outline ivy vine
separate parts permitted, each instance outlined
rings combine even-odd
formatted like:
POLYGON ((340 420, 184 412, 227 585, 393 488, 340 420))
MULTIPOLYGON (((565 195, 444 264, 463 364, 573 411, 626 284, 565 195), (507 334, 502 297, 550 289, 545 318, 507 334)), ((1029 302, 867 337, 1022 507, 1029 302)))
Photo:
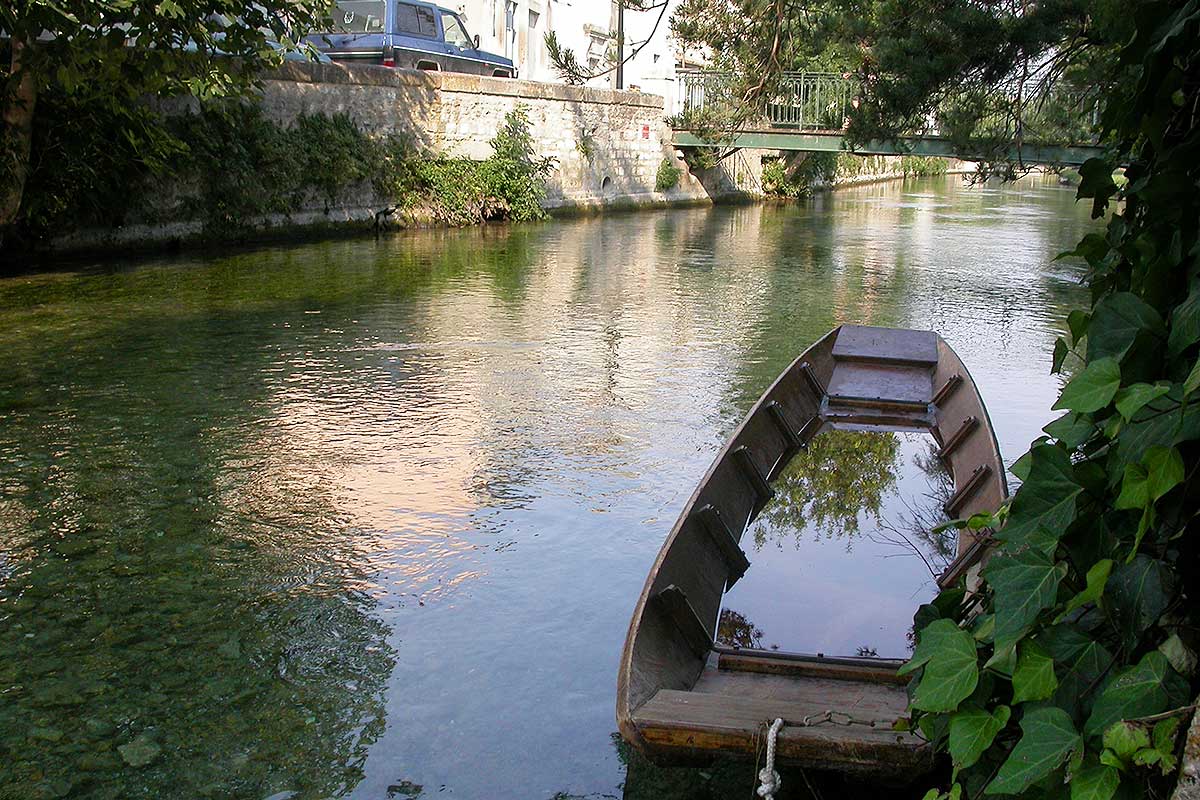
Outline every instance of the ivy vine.
POLYGON ((1104 232, 1087 235, 1068 255, 1087 261, 1091 308, 1072 311, 1054 353, 1053 370, 1060 373, 1069 357, 1079 360, 1055 407, 1063 412, 1012 469, 1023 483, 1006 507, 953 525, 993 533, 997 545, 982 570, 980 586, 948 588, 916 614, 917 646, 904 671, 911 674, 909 724, 949 754, 953 769, 948 786, 931 789, 927 797, 951 800, 997 795, 1105 800, 1115 797, 1164 796, 1178 763, 1179 740, 1196 694, 1197 476, 1200 459, 1200 140, 1196 125, 1200 99, 1200 0, 1139 5, 1135 35, 1121 54, 1122 73, 1103 119, 1111 154, 1082 165, 1078 197, 1091 200, 1096 218, 1114 208, 1104 232), (1119 187, 1112 173, 1124 164, 1126 181, 1119 187))

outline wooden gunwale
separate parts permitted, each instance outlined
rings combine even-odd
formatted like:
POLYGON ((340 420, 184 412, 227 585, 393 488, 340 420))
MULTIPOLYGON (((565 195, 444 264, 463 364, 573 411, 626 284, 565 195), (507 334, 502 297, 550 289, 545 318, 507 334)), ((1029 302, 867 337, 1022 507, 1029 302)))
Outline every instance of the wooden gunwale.
MULTIPOLYGON (((826 695, 813 696, 814 680, 831 696, 858 697, 877 716, 891 714, 897 704, 903 711, 903 679, 894 674, 900 662, 711 647, 724 589, 744 571, 744 564, 729 555, 764 504, 770 485, 795 453, 824 428, 927 430, 943 448, 954 439, 943 461, 952 474, 963 516, 994 507, 1008 495, 1003 466, 991 423, 973 380, 957 355, 934 333, 851 327, 833 329, 796 358, 769 387, 718 454, 686 504, 654 562, 635 607, 618 670, 617 721, 623 737, 661 762, 708 752, 734 752, 753 757, 758 736, 747 736, 743 723, 768 705, 800 715, 826 695), (708 658, 696 653, 685 638, 661 612, 656 597, 668 587, 694 611, 711 643, 708 658), (837 364, 853 364, 839 384, 856 386, 865 368, 879 367, 885 385, 876 398, 838 398, 834 409, 827 388, 837 364), (849 331, 843 351, 859 350, 835 357, 833 350, 843 329, 849 331), (718 515, 724 531, 708 531, 702 516, 718 515), (863 341, 883 341, 883 356, 863 351, 863 341), (888 399, 887 382, 896 386, 903 403, 888 399), (930 342, 936 342, 936 363, 930 356, 930 342), (728 531, 729 544, 713 538, 728 531), (681 715, 672 730, 672 708, 681 715), (878 686, 865 694, 853 687, 878 686), (968 428, 962 422, 972 417, 978 422, 968 428), (910 398, 924 394, 924 405, 910 398)), ((830 767, 847 771, 902 775, 929 766, 929 750, 909 734, 831 733, 823 728, 786 728, 778 749, 781 762, 830 767)), ((943 577, 965 575, 960 559, 979 559, 987 549, 960 540, 959 557, 943 577)))

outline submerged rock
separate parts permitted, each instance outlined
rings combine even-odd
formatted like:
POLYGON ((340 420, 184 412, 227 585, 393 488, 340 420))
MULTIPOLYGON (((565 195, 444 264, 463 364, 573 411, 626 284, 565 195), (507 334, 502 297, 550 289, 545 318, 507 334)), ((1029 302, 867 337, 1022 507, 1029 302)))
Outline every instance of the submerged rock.
POLYGON ((143 733, 130 742, 117 748, 123 760, 132 767, 143 767, 153 762, 161 752, 161 747, 143 733))

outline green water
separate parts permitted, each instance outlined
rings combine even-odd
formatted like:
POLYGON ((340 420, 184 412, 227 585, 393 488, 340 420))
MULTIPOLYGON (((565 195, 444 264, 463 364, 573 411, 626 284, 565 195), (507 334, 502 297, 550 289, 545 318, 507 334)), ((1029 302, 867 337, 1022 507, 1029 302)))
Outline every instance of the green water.
MULTIPOLYGON (((1009 464, 1047 422, 1059 382, 1048 374, 1050 347, 1068 308, 1083 300, 1079 266, 1049 260, 1092 226, 1070 191, 1045 182, 968 188, 951 178, 846 189, 802 206, 675 210, 502 228, 443 231, 130 264, 107 262, 0 280, 0 798, 309 798, 621 796, 627 772, 612 739, 616 664, 635 597, 676 514, 727 434, 773 377, 808 344, 839 322, 936 328, 959 352, 980 385, 1009 464)), ((802 584, 805 565, 871 577, 869 608, 903 621, 929 583, 916 559, 880 559, 872 548, 814 530, 750 553, 765 573, 802 584)), ((761 588, 738 599, 769 638, 791 636, 829 648, 897 640, 899 621, 877 639, 831 590, 802 595, 826 629, 784 632, 761 588)), ((885 514, 914 479, 915 445, 900 441, 886 456, 902 475, 880 489, 885 514)))

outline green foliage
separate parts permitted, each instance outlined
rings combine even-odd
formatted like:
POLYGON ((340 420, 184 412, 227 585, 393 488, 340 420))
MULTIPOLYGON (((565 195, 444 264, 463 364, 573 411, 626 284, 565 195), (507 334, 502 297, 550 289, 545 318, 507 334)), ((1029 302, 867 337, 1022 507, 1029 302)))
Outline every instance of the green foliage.
POLYGON ((801 4, 762 0, 682 0, 672 14, 673 31, 684 46, 704 46, 715 54, 716 65, 737 75, 722 97, 733 105, 753 106, 770 99, 788 70, 821 70, 849 75, 857 86, 847 132, 850 144, 930 129, 931 120, 942 133, 989 156, 984 171, 1016 174, 1027 167, 1003 162, 1013 143, 1043 141, 1092 141, 1098 129, 1101 93, 1116 79, 1111 68, 1114 51, 1129 38, 1133 15, 1116 0, 1051 0, 1035 3, 983 3, 964 0, 815 0, 801 4))
POLYGON ((786 197, 800 197, 810 194, 815 187, 830 185, 834 179, 839 156, 834 153, 798 153, 791 156, 802 160, 789 170, 784 159, 776 158, 764 159, 762 182, 764 193, 771 196, 786 197))
MULTIPOLYGON (((208 0, 174 0, 164 3, 31 0, 0 5, 0 108, 0 141, 5 149, 0 162, 0 235, 19 218, 33 220, 33 227, 80 204, 66 198, 66 187, 43 193, 22 213, 22 192, 27 181, 46 177, 45 163, 65 161, 83 167, 81 177, 101 188, 111 185, 114 165, 129 164, 153 170, 176 156, 178 143, 163 133, 145 99, 190 96, 204 100, 245 95, 255 87, 262 67, 280 64, 285 51, 302 49, 297 40, 320 22, 331 3, 327 0, 266 0, 250 4, 208 0), (52 123, 65 120, 76 131, 93 124, 108 135, 107 149, 85 130, 80 143, 52 123)), ((52 178, 71 173, 64 169, 52 178)))
MULTIPOLYGON (((75 224, 118 224, 134 213, 148 219, 200 219, 211 232, 232 233, 267 215, 289 215, 318 200, 332 206, 353 193, 374 193, 385 201, 443 224, 465 225, 498 218, 519 221, 542 219, 547 179, 554 162, 534 155, 527 116, 521 107, 511 112, 492 142, 493 156, 481 162, 417 151, 401 136, 374 138, 361 131, 348 116, 301 115, 291 126, 281 126, 266 118, 257 106, 239 102, 206 105, 200 112, 147 121, 146 131, 164 138, 158 148, 175 154, 168 162, 151 166, 123 161, 130 153, 119 142, 105 150, 112 128, 89 129, 66 120, 56 136, 77 132, 80 138, 73 146, 59 145, 67 160, 41 162, 29 184, 22 230, 30 240, 75 224), (129 192, 128 187, 151 179, 178 185, 182 208, 153 209, 142 205, 147 192, 129 192)), ((58 121, 57 114, 45 116, 47 121, 58 121)))
POLYGON ((660 164, 656 173, 655 190, 658 192, 666 192, 672 189, 677 185, 682 173, 682 169, 676 166, 670 158, 664 158, 660 164))
POLYGON ((1113 83, 1103 124, 1115 145, 1107 160, 1093 160, 1080 169, 1079 198, 1091 200, 1096 217, 1120 200, 1103 234, 1089 234, 1070 255, 1087 261, 1091 307, 1072 312, 1054 354, 1055 372, 1072 352, 1085 364, 1065 386, 1055 408, 1067 411, 1012 469, 1025 481, 999 516, 998 545, 983 571, 976 604, 968 615, 958 603, 963 587, 946 591, 915 618, 920 644, 907 668, 919 682, 911 704, 914 724, 949 750, 957 768, 952 780, 959 793, 1059 797, 1065 781, 1074 800, 1161 795, 1177 763, 1177 733, 1196 693, 1196 607, 1183 588, 1197 585, 1196 528, 1200 467, 1200 411, 1191 399, 1200 358, 1200 142, 1195 109, 1200 101, 1200 0, 1183 3, 1146 3, 1138 8, 1135 33, 1121 54, 1119 68, 1136 77, 1134 84, 1113 83), (956 704, 920 702, 918 697, 949 658, 956 672, 936 678, 947 698, 961 697, 956 704), (961 676, 969 673, 964 644, 973 631, 980 688, 964 696, 961 676), (1116 165, 1127 164, 1124 186, 1112 179, 1116 165))

